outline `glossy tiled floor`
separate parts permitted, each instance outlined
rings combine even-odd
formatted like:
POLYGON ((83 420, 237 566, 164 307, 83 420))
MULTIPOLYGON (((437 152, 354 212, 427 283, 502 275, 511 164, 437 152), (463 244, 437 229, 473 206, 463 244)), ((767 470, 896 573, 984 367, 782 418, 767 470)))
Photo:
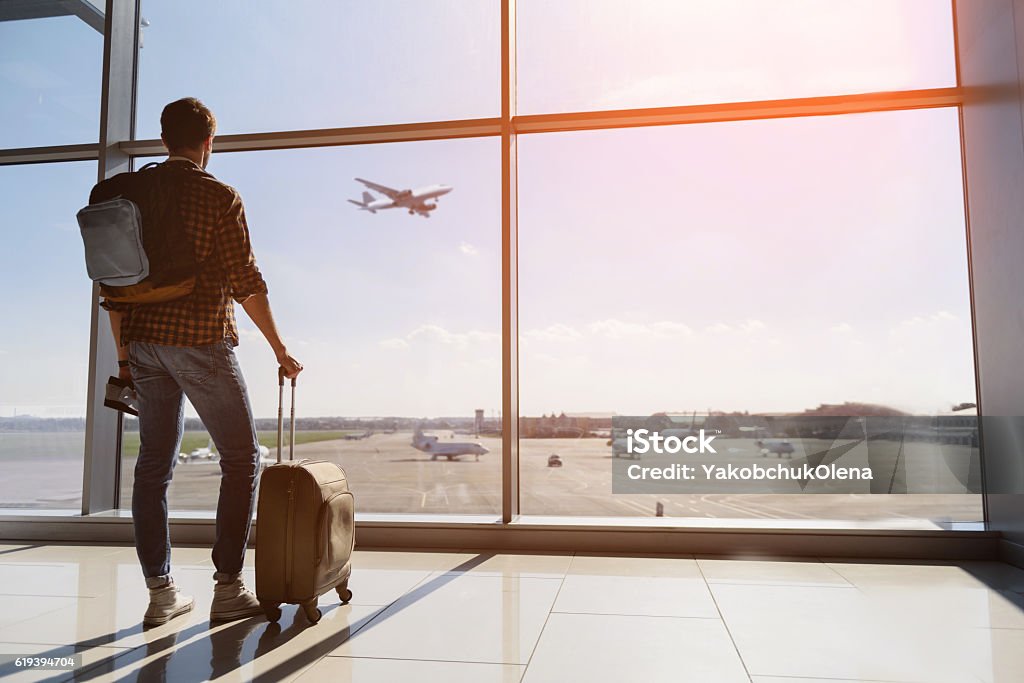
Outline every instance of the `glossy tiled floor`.
MULTIPOLYGON (((78 651, 84 658, 77 680, 205 681, 210 680, 427 682, 666 681, 784 683, 825 681, 1024 682, 1024 571, 996 563, 917 563, 828 561, 753 561, 685 556, 615 557, 562 554, 515 555, 480 552, 356 552, 352 602, 341 608, 330 594, 322 599, 323 621, 311 627, 295 608, 287 608, 279 626, 268 624, 262 617, 211 627, 206 616, 212 592, 212 569, 206 549, 182 548, 173 551, 178 585, 197 598, 197 610, 162 627, 144 631, 140 623, 147 597, 131 547, 0 545, 0 654, 62 656, 78 651)), ((20 672, 3 662, 0 679, 65 681, 72 674, 52 671, 20 672)))

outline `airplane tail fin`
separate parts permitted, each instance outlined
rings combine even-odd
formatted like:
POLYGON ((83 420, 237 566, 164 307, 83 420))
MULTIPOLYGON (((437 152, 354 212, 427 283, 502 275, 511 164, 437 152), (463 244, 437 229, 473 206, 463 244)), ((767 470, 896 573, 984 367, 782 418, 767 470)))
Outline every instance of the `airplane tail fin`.
POLYGON ((375 209, 370 209, 368 205, 377 199, 368 192, 364 191, 362 194, 362 201, 349 199, 347 201, 359 207, 363 210, 368 210, 372 213, 376 213, 375 209))

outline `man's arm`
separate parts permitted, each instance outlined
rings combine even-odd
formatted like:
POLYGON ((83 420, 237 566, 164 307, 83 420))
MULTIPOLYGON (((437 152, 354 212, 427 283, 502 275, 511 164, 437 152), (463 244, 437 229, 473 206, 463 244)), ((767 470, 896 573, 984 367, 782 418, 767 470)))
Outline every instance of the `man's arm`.
POLYGON ((302 370, 302 365, 289 354, 278 332, 269 303, 266 284, 257 266, 252 249, 242 201, 238 194, 232 190, 231 199, 225 212, 219 222, 216 234, 216 245, 227 274, 232 297, 241 304, 246 313, 267 340, 274 352, 277 360, 288 378, 295 378, 302 370))
POLYGON ((278 363, 285 371, 286 378, 296 378, 304 367, 294 358, 290 355, 280 336, 271 310, 268 296, 264 293, 250 295, 240 303, 248 316, 267 340, 274 352, 278 363))
MULTIPOLYGON (((128 349, 127 345, 121 345, 120 341, 121 336, 122 313, 120 310, 108 309, 108 314, 111 328, 117 349, 117 357, 119 362, 128 360, 128 349)), ((119 378, 126 380, 131 380, 131 373, 129 367, 119 367, 119 378)))

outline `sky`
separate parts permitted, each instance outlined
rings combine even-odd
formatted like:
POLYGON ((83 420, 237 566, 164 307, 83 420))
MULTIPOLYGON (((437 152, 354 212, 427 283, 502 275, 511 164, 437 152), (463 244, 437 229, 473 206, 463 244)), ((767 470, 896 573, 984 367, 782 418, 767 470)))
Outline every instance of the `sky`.
MULTIPOLYGON (((824 402, 865 401, 928 414, 974 398, 958 123, 954 109, 521 136, 519 143, 521 413, 611 411, 639 415, 659 410, 798 411, 824 402)), ((208 170, 243 193, 257 257, 289 347, 306 366, 299 401, 300 415, 467 416, 480 407, 490 416, 500 410, 500 152, 497 138, 214 155, 208 170), (456 187, 429 220, 395 211, 370 216, 344 201, 361 193, 356 175, 401 189, 443 182, 456 187)), ((471 1, 270 3, 254 13, 247 2, 144 1, 137 137, 157 137, 160 107, 181 96, 198 95, 217 113, 220 134, 498 116, 499 104, 498 2, 471 1)), ((955 81, 949 4, 931 0, 858 2, 600 2, 519 0, 518 109, 524 113, 685 104, 951 86, 955 81)), ((95 179, 96 164, 84 162, 0 168, 0 288, 19 295, 0 298, 0 317, 19 332, 0 339, 0 414, 84 415, 89 295, 74 218, 95 179)), ((102 40, 75 17, 0 23, 0 147, 78 143, 96 140, 102 40)), ((273 354, 240 312, 243 341, 238 350, 259 417, 275 414, 273 354)))

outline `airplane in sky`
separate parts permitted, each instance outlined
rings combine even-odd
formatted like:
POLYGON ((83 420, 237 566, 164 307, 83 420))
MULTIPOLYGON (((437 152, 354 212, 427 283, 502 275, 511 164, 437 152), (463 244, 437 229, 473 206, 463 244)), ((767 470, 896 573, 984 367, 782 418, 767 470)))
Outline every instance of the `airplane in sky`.
POLYGON ((489 449, 477 443, 467 442, 440 442, 438 437, 434 435, 424 435, 421 428, 417 427, 411 445, 418 450, 431 455, 431 460, 437 460, 438 456, 445 457, 450 461, 462 455, 474 455, 478 461, 480 455, 489 453, 489 449))
POLYGON ((349 199, 348 202, 358 206, 360 210, 364 210, 374 214, 379 210, 398 208, 405 208, 410 215, 418 214, 429 219, 430 212, 436 209, 439 197, 450 192, 453 188, 439 183, 413 190, 408 189, 398 190, 356 177, 356 180, 375 192, 385 195, 388 199, 378 199, 369 192, 363 191, 361 201, 349 199))

